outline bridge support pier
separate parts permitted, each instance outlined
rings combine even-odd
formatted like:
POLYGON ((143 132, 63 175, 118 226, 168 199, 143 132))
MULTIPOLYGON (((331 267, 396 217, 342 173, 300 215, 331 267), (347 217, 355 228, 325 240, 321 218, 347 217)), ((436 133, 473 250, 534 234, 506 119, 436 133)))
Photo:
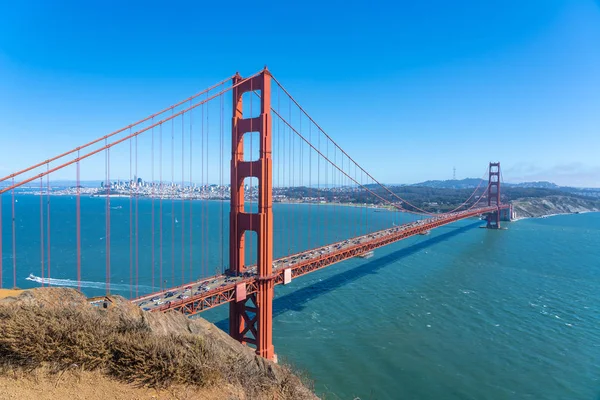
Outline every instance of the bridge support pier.
POLYGON ((230 304, 229 314, 230 318, 229 334, 240 342, 255 346, 258 355, 271 360, 276 359, 272 342, 272 304, 274 289, 274 277, 272 273, 273 253, 272 182, 272 165, 271 104, 270 100, 271 74, 266 68, 261 74, 240 84, 243 79, 237 73, 233 80, 233 98, 232 139, 230 234, 230 272, 237 275, 246 271, 244 256, 245 247, 244 236, 247 231, 254 231, 257 235, 257 292, 230 304), (258 179, 258 212, 252 213, 244 211, 244 178, 254 177, 258 179), (248 92, 260 92, 260 116, 243 118, 242 95, 248 92), (258 131, 260 146, 258 161, 244 161, 244 134, 258 131))
POLYGON ((489 229, 499 229, 500 227, 500 221, 499 214, 497 211, 492 213, 488 214, 486 219, 487 223, 486 227, 489 229))

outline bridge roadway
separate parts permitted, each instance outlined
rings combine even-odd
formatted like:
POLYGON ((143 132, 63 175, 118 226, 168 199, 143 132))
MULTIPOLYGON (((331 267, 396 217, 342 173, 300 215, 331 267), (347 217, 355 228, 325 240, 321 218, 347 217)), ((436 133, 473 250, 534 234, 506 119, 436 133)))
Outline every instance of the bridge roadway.
MULTIPOLYGON (((314 271, 350 258, 362 255, 391 243, 419 234, 424 234, 432 229, 460 220, 485 214, 509 207, 508 205, 479 207, 469 210, 447 214, 405 224, 367 234, 281 258, 273 261, 273 273, 271 277, 276 285, 285 283, 285 269, 291 269, 291 279, 297 278, 314 271)), ((146 311, 164 312, 172 310, 189 315, 193 315, 225 303, 236 301, 236 290, 241 290, 245 284, 246 295, 256 293, 258 277, 256 273, 256 265, 248 268, 244 276, 232 277, 224 274, 207 278, 180 286, 140 297, 131 301, 146 311)))

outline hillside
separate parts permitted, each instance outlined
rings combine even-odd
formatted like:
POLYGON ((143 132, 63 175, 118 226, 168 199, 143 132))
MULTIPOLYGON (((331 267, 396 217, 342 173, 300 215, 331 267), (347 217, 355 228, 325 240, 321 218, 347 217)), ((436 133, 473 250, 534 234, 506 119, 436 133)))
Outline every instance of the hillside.
POLYGON ((532 217, 539 217, 547 215, 559 214, 578 213, 594 211, 600 211, 600 201, 569 196, 564 196, 556 195, 537 198, 521 198, 513 201, 513 208, 517 219, 532 217))
POLYGON ((410 185, 410 186, 423 187, 435 188, 442 189, 457 189, 474 188, 479 186, 481 182, 481 179, 473 178, 466 178, 461 180, 430 180, 410 185))
POLYGON ((200 318, 192 320, 176 313, 160 314, 143 312, 123 299, 115 297, 115 306, 107 309, 91 306, 83 295, 73 289, 43 288, 23 292, 17 297, 8 297, 0 301, 0 397, 18 399, 174 399, 316 399, 313 394, 288 366, 275 364, 256 356, 251 349, 240 344, 210 323, 200 318))
MULTIPOLYGON (((459 189, 474 188, 481 185, 482 180, 477 178, 467 178, 460 180, 431 180, 410 185, 413 186, 447 189, 459 189)), ((551 182, 543 181, 538 181, 536 182, 530 182, 514 183, 502 182, 503 187, 526 188, 549 189, 559 189, 561 187, 551 182)), ((483 182, 483 183, 487 183, 487 177, 483 182)))

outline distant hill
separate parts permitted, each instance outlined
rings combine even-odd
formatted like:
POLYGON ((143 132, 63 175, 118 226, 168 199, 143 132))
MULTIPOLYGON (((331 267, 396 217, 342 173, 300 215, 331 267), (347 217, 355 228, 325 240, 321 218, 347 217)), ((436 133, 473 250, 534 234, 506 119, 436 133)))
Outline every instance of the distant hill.
POLYGON ((480 183, 482 179, 472 178, 467 178, 460 180, 431 180, 411 185, 409 186, 415 186, 436 188, 445 189, 458 189, 473 188, 477 187, 480 183))
POLYGON ((546 181, 538 181, 536 182, 525 182, 516 184, 508 183, 504 183, 505 185, 514 187, 531 188, 557 189, 561 188, 560 187, 554 183, 546 181))
MULTIPOLYGON (((412 186, 452 189, 459 189, 474 188, 486 182, 481 183, 481 179, 473 178, 466 178, 461 180, 431 180, 411 185, 412 186)), ((507 187, 530 188, 555 189, 559 189, 560 187, 553 183, 545 181, 540 181, 536 182, 525 182, 516 184, 504 182, 501 184, 507 187)))

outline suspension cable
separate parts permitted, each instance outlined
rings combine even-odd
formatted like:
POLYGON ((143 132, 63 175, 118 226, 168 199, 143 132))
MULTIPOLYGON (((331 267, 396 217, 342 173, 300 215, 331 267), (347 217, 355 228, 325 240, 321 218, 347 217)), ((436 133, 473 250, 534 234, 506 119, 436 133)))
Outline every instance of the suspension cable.
POLYGON ((233 76, 231 76, 218 83, 188 98, 149 116, 134 123, 130 124, 125 127, 104 136, 78 147, 54 157, 36 164, 27 168, 11 174, 0 179, 1 182, 23 174, 39 167, 81 150, 125 131, 133 127, 152 119, 157 116, 162 114, 198 97, 203 94, 209 92, 215 88, 227 82, 233 78, 233 76))
MULTIPOLYGON (((227 92, 253 78, 260 75, 261 71, 251 76, 242 80, 235 84, 226 88, 215 94, 209 97, 207 92, 207 98, 183 110, 173 114, 153 124, 115 141, 110 143, 107 143, 103 146, 86 154, 77 157, 71 160, 53 168, 17 183, 15 183, 0 190, 0 194, 7 192, 14 188, 18 187, 70 165, 94 155, 141 134, 155 127, 173 119, 227 92)), ((109 134, 101 139, 110 137, 109 134)), ((73 152, 78 150, 76 148, 73 152)), ((72 152, 67 153, 71 154, 72 152)))

